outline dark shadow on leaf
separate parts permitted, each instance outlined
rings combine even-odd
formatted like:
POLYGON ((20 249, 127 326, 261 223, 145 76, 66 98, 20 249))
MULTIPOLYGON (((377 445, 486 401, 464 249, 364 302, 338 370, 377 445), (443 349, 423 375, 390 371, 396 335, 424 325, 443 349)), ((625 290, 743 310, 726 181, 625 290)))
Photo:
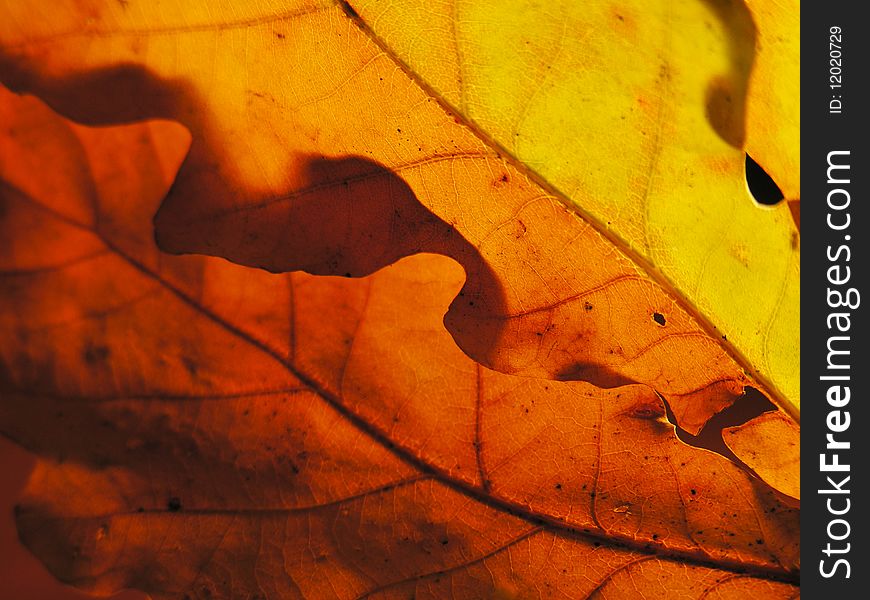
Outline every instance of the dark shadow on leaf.
POLYGON ((799 232, 800 230, 800 200, 789 200, 788 204, 793 220, 799 232))
POLYGON ((594 381, 597 386, 607 388, 618 387, 637 383, 616 372, 603 365, 589 363, 579 364, 579 363, 568 367, 557 373, 555 379, 559 381, 594 381))
MULTIPOLYGON (((209 103, 185 81, 162 79, 144 67, 129 64, 57 77, 42 75, 38 66, 13 58, 0 56, 3 80, 17 90, 36 94, 62 115, 88 125, 111 125, 156 118, 177 120, 189 130, 192 139, 189 152, 153 221, 158 247, 167 253, 218 256, 242 265, 274 272, 303 271, 317 275, 362 277, 416 253, 436 253, 455 259, 465 270, 467 280, 445 315, 444 324, 458 345, 469 357, 485 366, 514 373, 525 367, 510 363, 515 324, 506 307, 505 292, 489 261, 505 259, 502 255, 487 258, 452 225, 442 219, 421 202, 399 174, 367 157, 294 154, 290 148, 281 159, 287 166, 281 183, 258 189, 231 159, 218 118, 209 112, 209 103)), ((573 359, 554 375, 561 380, 585 380, 604 388, 635 383, 602 365, 573 359)), ((583 333, 579 320, 571 325, 583 333)))
POLYGON ((76 122, 91 126, 114 125, 153 119, 172 119, 184 121, 185 112, 189 116, 194 114, 192 107, 183 105, 180 101, 184 96, 181 84, 158 79, 138 65, 124 65, 54 77, 42 76, 37 66, 33 66, 17 57, 0 54, 0 83, 15 92, 35 94, 55 111, 76 122))
POLYGON ((424 206, 402 178, 384 166, 362 156, 290 156, 295 173, 288 176, 287 192, 271 196, 248 188, 226 162, 208 105, 187 83, 162 79, 141 66, 129 64, 54 77, 40 75, 40 70, 17 57, 0 55, 1 82, 19 93, 34 93, 61 115, 89 126, 114 125, 153 119, 171 119, 182 123, 192 134, 191 148, 155 218, 155 236, 162 251, 177 254, 195 253, 221 257, 236 263, 273 272, 303 271, 318 275, 362 277, 416 253, 438 253, 454 259, 464 267, 468 280, 450 307, 445 323, 458 345, 476 361, 492 367, 491 354, 502 334, 504 310, 502 286, 477 249, 452 227, 424 206))
POLYGON ((727 34, 729 49, 730 68, 729 72, 710 81, 706 91, 706 111, 708 121, 721 138, 735 148, 742 148, 745 140, 746 132, 746 104, 749 80, 755 53, 757 30, 748 7, 742 0, 704 0, 720 20, 727 34))

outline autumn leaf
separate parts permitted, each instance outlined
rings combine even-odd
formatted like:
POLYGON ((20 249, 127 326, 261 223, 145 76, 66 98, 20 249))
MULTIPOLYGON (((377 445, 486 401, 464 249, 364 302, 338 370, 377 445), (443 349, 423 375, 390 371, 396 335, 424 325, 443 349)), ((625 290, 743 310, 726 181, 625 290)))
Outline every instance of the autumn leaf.
POLYGON ((648 385, 632 384, 605 390, 584 382, 562 382, 504 374, 478 365, 456 346, 441 318, 463 286, 464 270, 448 257, 419 253, 362 278, 325 277, 300 273, 272 274, 205 257, 163 255, 154 244, 150 222, 190 141, 186 131, 170 122, 93 129, 65 122, 34 99, 0 95, 4 127, 0 140, 4 245, 0 254, 3 345, 1 431, 41 455, 17 514, 22 540, 63 580, 101 595, 132 586, 159 598, 524 597, 559 594, 573 599, 602 597, 793 598, 798 566, 798 513, 762 482, 719 454, 680 442, 662 400, 648 385))
POLYGON ((799 197, 799 32, 797 3, 721 1, 641 3, 553 2, 544 10, 531 3, 472 2, 434 13, 417 3, 362 1, 353 3, 366 33, 479 132, 551 186, 552 191, 607 233, 636 260, 661 274, 679 295, 727 337, 728 345, 748 360, 749 370, 799 411, 798 304, 799 258, 794 227, 786 204, 772 210, 756 206, 748 193, 744 173, 744 148, 768 167, 793 200, 799 197))
MULTIPOLYGON (((100 124, 159 116, 183 121, 193 134, 192 150, 156 223, 163 249, 211 253, 270 270, 365 276, 405 256, 423 251, 447 254, 461 263, 469 276, 445 320, 456 341, 472 358, 505 372, 614 386, 643 382, 662 395, 680 427, 693 434, 753 383, 794 416, 797 411, 797 238, 784 207, 765 214, 751 205, 742 176, 743 146, 772 170, 792 200, 795 189, 796 103, 783 103, 775 79, 791 81, 795 54, 780 33, 795 25, 770 6, 682 4, 638 17, 637 10, 557 7, 551 16, 473 5, 474 14, 440 13, 443 23, 413 28, 413 9, 395 3, 383 14, 365 6, 299 6, 278 14, 226 12, 179 6, 178 14, 150 14, 150 7, 76 4, 51 22, 11 16, 2 32, 4 77, 20 89, 31 89, 79 120, 100 124), (621 78, 588 66, 589 59, 609 57, 611 48, 625 67, 621 78), (319 72, 300 67, 311 57, 342 57, 319 72), (608 40, 606 53, 588 44, 590 33, 608 40), (786 105, 786 127, 767 127, 786 105), (573 111, 567 100, 590 104, 591 110, 573 111), (706 25, 706 29, 672 28, 673 22, 706 25), (583 220, 562 210, 560 201, 574 208, 583 220), (293 67, 276 79, 274 67, 293 67), (655 61, 642 60, 654 46, 655 61)), ((744 433, 774 448, 795 446, 797 427, 762 418, 728 434, 735 458, 779 490, 796 496, 795 478, 777 476, 785 463, 737 440, 744 433)))
POLYGON ((779 412, 767 412, 741 425, 725 429, 723 435, 725 444, 748 464, 757 470, 759 476, 779 491, 793 498, 800 498, 800 450, 798 426, 779 412))
MULTIPOLYGON (((743 107, 756 32, 750 14, 740 4, 666 3, 659 14, 565 3, 544 14, 478 4, 458 21, 481 30, 468 49, 449 36, 457 16, 446 10, 430 28, 414 20, 428 17, 394 2, 386 13, 369 14, 367 5, 299 2, 277 11, 260 6, 179 4, 164 14, 156 6, 123 6, 95 1, 65 4, 51 20, 26 18, 27 7, 12 7, 2 34, 8 83, 36 93, 69 116, 94 124, 164 116, 184 123, 193 136, 191 151, 156 221, 163 250, 213 254, 274 271, 302 269, 312 273, 365 275, 404 255, 428 250, 456 257, 469 273, 464 299, 455 301, 445 321, 460 346, 482 364, 508 373, 588 381, 606 387, 634 381, 652 386, 669 402, 681 427, 694 434, 752 382, 796 419, 798 408, 798 238, 786 207, 765 210, 752 205, 743 176, 743 107), (370 205, 379 193, 398 193, 402 210, 370 205), (621 61, 619 78, 602 62, 611 55, 621 61), (345 188, 344 210, 328 202, 345 188), (371 199, 364 210, 349 210, 359 197, 371 199), (407 186, 386 189, 396 173, 407 186), (563 201, 581 214, 565 213, 563 201), (307 205, 309 218, 296 224, 307 205), (325 68, 310 68, 314 56, 325 68), (608 41, 591 47, 590 37, 608 41)), ((768 49, 758 60, 766 63, 783 55, 768 49)))
POLYGON ((747 4, 757 26, 756 60, 751 74, 747 113, 747 151, 761 162, 779 185, 789 202, 800 202, 800 67, 799 5, 795 4, 747 0, 747 4))

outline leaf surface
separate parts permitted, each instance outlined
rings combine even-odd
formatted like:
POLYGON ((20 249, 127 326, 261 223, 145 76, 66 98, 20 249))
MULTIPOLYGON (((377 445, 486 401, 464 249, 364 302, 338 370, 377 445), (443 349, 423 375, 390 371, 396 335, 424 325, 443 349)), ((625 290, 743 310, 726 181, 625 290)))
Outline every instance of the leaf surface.
POLYGON ((753 0, 746 0, 757 26, 756 57, 751 75, 747 111, 747 152, 758 159, 779 185, 788 201, 799 205, 800 197, 800 69, 799 2, 793 4, 753 0))
POLYGON ((744 170, 744 150, 762 161, 783 185, 790 199, 799 198, 799 28, 797 3, 724 1, 644 2, 551 2, 545 9, 528 2, 466 1, 434 12, 414 1, 361 1, 353 4, 366 30, 442 100, 526 169, 546 181, 562 199, 596 224, 644 266, 663 276, 672 289, 725 336, 729 347, 745 358, 750 371, 799 410, 799 256, 796 231, 786 203, 772 209, 755 205, 747 189, 744 170))
POLYGON ((795 423, 778 412, 768 412, 739 426, 727 428, 723 431, 723 438, 727 446, 745 463, 755 470, 762 479, 779 491, 795 499, 800 499, 800 436, 795 423))
MULTIPOLYGON (((509 373, 586 381, 607 387, 632 382, 648 384, 668 401, 681 427, 695 434, 711 416, 737 398, 751 379, 793 416, 797 411, 797 254, 787 209, 762 210, 752 206, 742 178, 742 152, 722 138, 737 122, 714 129, 702 108, 703 89, 721 69, 737 101, 748 73, 745 11, 731 5, 720 14, 699 2, 681 3, 676 18, 669 11, 645 20, 595 6, 580 15, 566 3, 535 23, 535 47, 514 56, 524 44, 463 50, 462 71, 490 64, 491 54, 509 52, 515 75, 492 73, 493 83, 456 86, 456 68, 410 60, 411 54, 457 62, 457 49, 445 50, 444 24, 412 29, 413 12, 391 3, 400 18, 329 3, 297 3, 278 10, 259 5, 179 3, 170 9, 136 4, 128 7, 94 1, 65 4, 51 20, 29 19, 13 7, 2 34, 7 80, 17 88, 36 92, 66 114, 94 124, 164 116, 185 123, 193 137, 191 151, 156 221, 162 249, 213 254, 273 271, 302 269, 312 273, 365 275, 405 255, 426 251, 451 255, 465 267, 469 281, 445 320, 462 349, 484 365, 509 373), (590 59, 589 42, 601 35, 630 68, 618 79, 605 69, 558 62, 590 59), (703 17, 711 24, 709 40, 686 32, 663 44, 656 36, 683 28, 664 25, 703 17), (681 103, 659 92, 667 77, 691 92, 681 103), (594 99, 577 88, 607 83, 588 111, 564 103, 594 99), (695 59, 698 44, 705 45, 701 70, 667 66, 695 59), (560 154, 557 162, 534 156, 547 148, 560 154), (420 31, 411 41, 391 41, 400 32, 420 31), (657 60, 637 60, 650 42, 657 60), (740 46, 718 63, 723 43, 740 46), (526 134, 517 146, 500 138, 514 133, 526 134), (565 203, 583 207, 582 218, 563 209, 565 203), (637 26, 634 35, 618 32, 626 21, 637 26), (544 62, 555 64, 559 77, 547 75, 544 62), (546 55, 548 60, 530 65, 522 61, 546 55), (622 115, 628 123, 607 131, 622 115)), ((499 6, 489 17, 510 21, 509 33, 528 28, 531 15, 499 6)), ((505 43, 486 28, 484 14, 452 21, 484 29, 468 38, 505 43)))
POLYGON ((101 594, 132 586, 159 598, 523 597, 556 593, 572 598, 645 597, 663 591, 688 598, 793 597, 798 564, 798 515, 762 483, 719 455, 680 443, 660 398, 645 384, 603 390, 583 382, 558 382, 508 375, 481 367, 457 347, 440 320, 463 284, 463 271, 451 258, 421 253, 360 279, 267 273, 213 258, 164 255, 155 247, 150 221, 190 140, 182 128, 166 122, 93 129, 67 123, 34 100, 3 94, 0 145, 4 241, 0 261, 3 311, 0 422, 2 432, 42 455, 17 516, 22 539, 62 580, 101 594))

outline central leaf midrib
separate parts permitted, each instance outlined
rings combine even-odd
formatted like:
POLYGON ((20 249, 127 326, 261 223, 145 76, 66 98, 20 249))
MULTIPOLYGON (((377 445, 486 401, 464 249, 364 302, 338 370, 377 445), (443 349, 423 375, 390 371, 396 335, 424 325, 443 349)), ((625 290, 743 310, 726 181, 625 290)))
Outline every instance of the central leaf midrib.
POLYGON ((72 220, 23 192, 26 199, 69 225, 91 233, 103 242, 109 250, 141 274, 153 280, 201 316, 210 320, 228 333, 272 359, 356 428, 422 474, 430 475, 445 485, 483 504, 520 518, 534 525, 545 525, 558 534, 598 540, 646 554, 675 559, 702 566, 710 566, 735 572, 750 572, 759 577, 788 582, 797 581, 800 572, 790 572, 783 567, 777 568, 712 557, 698 545, 697 551, 661 550, 652 545, 621 534, 587 531, 548 515, 531 512, 528 507, 489 494, 484 490, 462 481, 451 478, 449 474, 415 454, 413 450, 396 444, 387 434, 348 407, 338 398, 318 383, 315 378, 282 357, 281 353, 245 330, 205 307, 150 268, 125 252, 100 232, 89 225, 72 220))
POLYGON ((284 359, 279 352, 239 327, 201 305, 146 266, 124 253, 101 236, 109 248, 141 273, 155 280, 184 303, 231 334, 274 360, 358 429, 411 466, 424 474, 429 474, 446 485, 487 505, 523 519, 533 524, 545 524, 554 530, 583 538, 601 540, 647 554, 674 558, 706 566, 714 566, 737 572, 750 571, 767 578, 788 581, 797 575, 786 570, 711 557, 700 546, 696 552, 667 550, 661 551, 651 548, 649 543, 636 540, 630 537, 604 532, 599 533, 579 531, 579 527, 570 525, 550 516, 531 512, 528 508, 505 499, 489 495, 471 484, 451 478, 447 473, 418 456, 410 449, 397 444, 383 431, 351 409, 321 385, 310 375, 284 359))
POLYGON ((589 223, 592 227, 642 270, 684 309, 701 328, 708 335, 747 373, 751 375, 764 389, 774 403, 796 422, 800 424, 800 412, 785 396, 775 383, 756 369, 751 361, 732 343, 720 335, 719 328, 688 299, 671 279, 615 232, 606 226, 604 222, 575 203, 563 192, 490 135, 472 119, 468 118, 463 112, 447 100, 422 77, 418 74, 354 11, 350 12, 341 0, 335 1, 349 19, 354 22, 365 35, 417 85, 445 111, 532 181, 549 194, 559 200, 565 210, 589 223))

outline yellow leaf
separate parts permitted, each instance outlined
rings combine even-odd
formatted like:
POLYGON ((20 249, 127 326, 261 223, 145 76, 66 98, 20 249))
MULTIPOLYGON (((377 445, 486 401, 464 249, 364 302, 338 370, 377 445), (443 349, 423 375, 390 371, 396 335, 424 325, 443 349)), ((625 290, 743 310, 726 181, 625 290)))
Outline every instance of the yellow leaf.
POLYGON ((763 165, 779 185, 788 201, 800 202, 800 13, 799 0, 781 3, 768 0, 746 0, 757 27, 756 49, 757 53, 751 74, 747 110, 747 152, 763 165))
POLYGON ((711 2, 696 0, 651 3, 558 1, 546 3, 488 1, 431 3, 361 1, 352 3, 370 35, 479 132, 545 182, 559 196, 613 238, 651 272, 658 274, 726 339, 727 345, 756 378, 766 382, 793 415, 799 413, 799 255, 797 232, 785 202, 772 209, 755 204, 745 185, 743 140, 747 135, 749 152, 769 169, 791 199, 799 192, 799 32, 797 3, 753 2, 758 28, 745 4, 739 1, 711 2), (747 89, 750 72, 754 75, 747 109, 747 89))

